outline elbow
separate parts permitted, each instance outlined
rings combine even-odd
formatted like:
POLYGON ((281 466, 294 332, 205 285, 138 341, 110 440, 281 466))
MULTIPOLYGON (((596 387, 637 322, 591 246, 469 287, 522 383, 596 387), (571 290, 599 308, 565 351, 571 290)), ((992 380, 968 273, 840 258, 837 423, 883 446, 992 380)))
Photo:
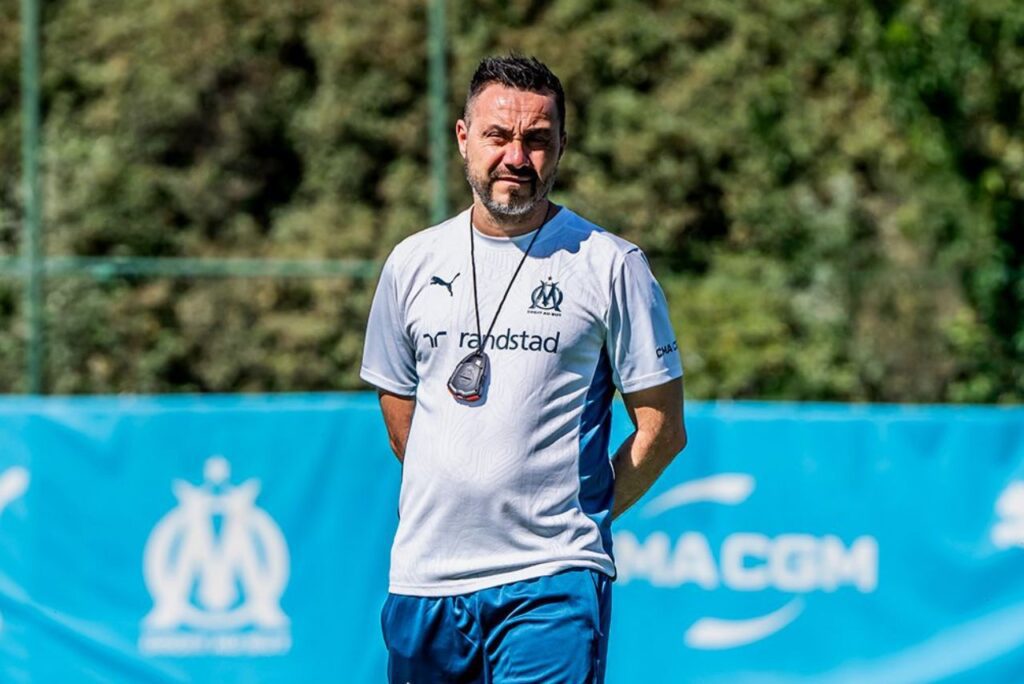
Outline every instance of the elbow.
POLYGON ((674 459, 685 447, 687 443, 686 429, 681 426, 675 426, 663 425, 657 432, 651 435, 649 440, 651 456, 664 467, 674 459))
POLYGON ((683 451, 687 445, 688 439, 685 429, 683 429, 680 434, 676 453, 679 453, 683 451))
POLYGON ((638 426, 636 438, 641 446, 641 450, 646 452, 655 462, 662 463, 661 467, 665 466, 679 453, 684 449, 688 441, 684 423, 680 420, 663 420, 654 425, 638 426))
POLYGON ((675 435, 671 444, 671 450, 674 455, 681 453, 685 448, 688 442, 688 439, 685 430, 682 430, 675 435))
POLYGON ((684 450, 688 442, 687 434, 684 426, 681 423, 673 429, 669 431, 665 438, 666 450, 670 458, 675 456, 684 450))

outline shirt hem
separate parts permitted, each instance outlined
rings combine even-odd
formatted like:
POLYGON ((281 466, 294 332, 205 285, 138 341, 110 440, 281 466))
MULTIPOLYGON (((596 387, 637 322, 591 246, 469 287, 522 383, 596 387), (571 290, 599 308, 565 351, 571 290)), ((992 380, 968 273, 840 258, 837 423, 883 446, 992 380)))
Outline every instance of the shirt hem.
POLYGON ((416 392, 416 387, 399 384, 364 367, 360 369, 360 378, 372 385, 389 392, 405 396, 413 396, 416 392))
POLYGON ((665 369, 652 374, 642 376, 623 383, 619 388, 621 392, 627 393, 639 391, 660 385, 675 379, 683 377, 684 374, 682 369, 665 369))
POLYGON ((429 585, 420 585, 391 582, 388 591, 393 594, 423 597, 441 597, 461 595, 516 582, 552 575, 564 570, 579 569, 587 569, 599 571, 614 579, 615 575, 614 567, 611 563, 603 564, 597 561, 575 560, 562 560, 532 566, 512 572, 463 580, 450 580, 429 585))

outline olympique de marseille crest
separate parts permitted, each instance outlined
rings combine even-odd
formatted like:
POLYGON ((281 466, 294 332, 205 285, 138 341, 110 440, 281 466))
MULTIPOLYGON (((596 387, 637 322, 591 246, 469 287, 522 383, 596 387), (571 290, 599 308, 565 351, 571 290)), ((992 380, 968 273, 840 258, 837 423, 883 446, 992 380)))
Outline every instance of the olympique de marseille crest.
POLYGON ((139 643, 140 652, 156 655, 226 655, 245 656, 282 654, 291 649, 290 621, 279 605, 289 578, 289 555, 285 538, 274 520, 254 503, 260 491, 260 481, 253 478, 235 487, 229 483, 230 463, 219 455, 206 460, 203 484, 196 486, 177 479, 171 486, 178 504, 155 525, 144 550, 144 580, 155 605, 143 620, 139 643))

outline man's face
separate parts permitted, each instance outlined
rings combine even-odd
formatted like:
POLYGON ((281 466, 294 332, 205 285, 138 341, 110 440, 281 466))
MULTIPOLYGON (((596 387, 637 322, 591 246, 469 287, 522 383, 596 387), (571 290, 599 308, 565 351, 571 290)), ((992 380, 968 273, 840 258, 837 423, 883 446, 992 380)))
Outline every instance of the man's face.
POLYGON ((554 95, 523 91, 497 84, 487 85, 470 103, 468 120, 458 120, 456 128, 457 140, 465 165, 467 179, 475 194, 497 220, 515 220, 528 216, 544 199, 553 185, 559 160, 564 149, 565 138, 560 124, 554 95))

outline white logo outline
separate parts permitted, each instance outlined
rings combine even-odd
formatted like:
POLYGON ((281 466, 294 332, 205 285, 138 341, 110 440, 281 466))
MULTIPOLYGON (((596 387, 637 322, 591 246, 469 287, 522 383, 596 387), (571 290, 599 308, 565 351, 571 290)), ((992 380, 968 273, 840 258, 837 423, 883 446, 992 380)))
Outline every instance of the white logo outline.
POLYGON ((15 500, 21 497, 26 493, 30 483, 31 478, 28 470, 22 466, 12 466, 0 474, 0 514, 2 514, 6 507, 15 500))
POLYGON ((803 598, 795 597, 780 608, 762 616, 740 620, 733 620, 711 617, 702 617, 687 629, 683 638, 685 644, 691 648, 703 650, 721 650, 746 645, 763 639, 780 631, 798 618, 804 609, 803 598))
POLYGON ((993 526, 991 533, 991 541, 997 549, 1003 550, 1015 547, 1024 548, 1024 480, 1016 480, 1009 483, 1000 494, 995 504, 995 510, 999 519, 993 526))
POLYGON ((755 479, 748 474, 738 473, 724 473, 688 481, 674 487, 650 501, 642 510, 644 517, 652 517, 681 506, 703 502, 736 505, 745 501, 752 493, 756 485, 755 479))
POLYGON ((154 606, 143 619, 139 647, 143 652, 166 655, 195 655, 209 653, 228 655, 285 653, 291 646, 290 621, 279 605, 290 576, 290 558, 285 538, 274 520, 254 503, 260 491, 260 481, 253 478, 237 486, 229 485, 230 463, 219 455, 206 460, 203 485, 195 486, 177 479, 171 487, 179 504, 160 519, 148 538, 143 556, 143 577, 154 606), (221 520, 219 534, 214 522, 221 520))
MULTIPOLYGON (((0 517, 4 510, 15 500, 24 496, 28 489, 31 479, 29 471, 24 466, 12 466, 0 474, 0 517)), ((0 632, 4 626, 3 617, 0 613, 0 632)))

